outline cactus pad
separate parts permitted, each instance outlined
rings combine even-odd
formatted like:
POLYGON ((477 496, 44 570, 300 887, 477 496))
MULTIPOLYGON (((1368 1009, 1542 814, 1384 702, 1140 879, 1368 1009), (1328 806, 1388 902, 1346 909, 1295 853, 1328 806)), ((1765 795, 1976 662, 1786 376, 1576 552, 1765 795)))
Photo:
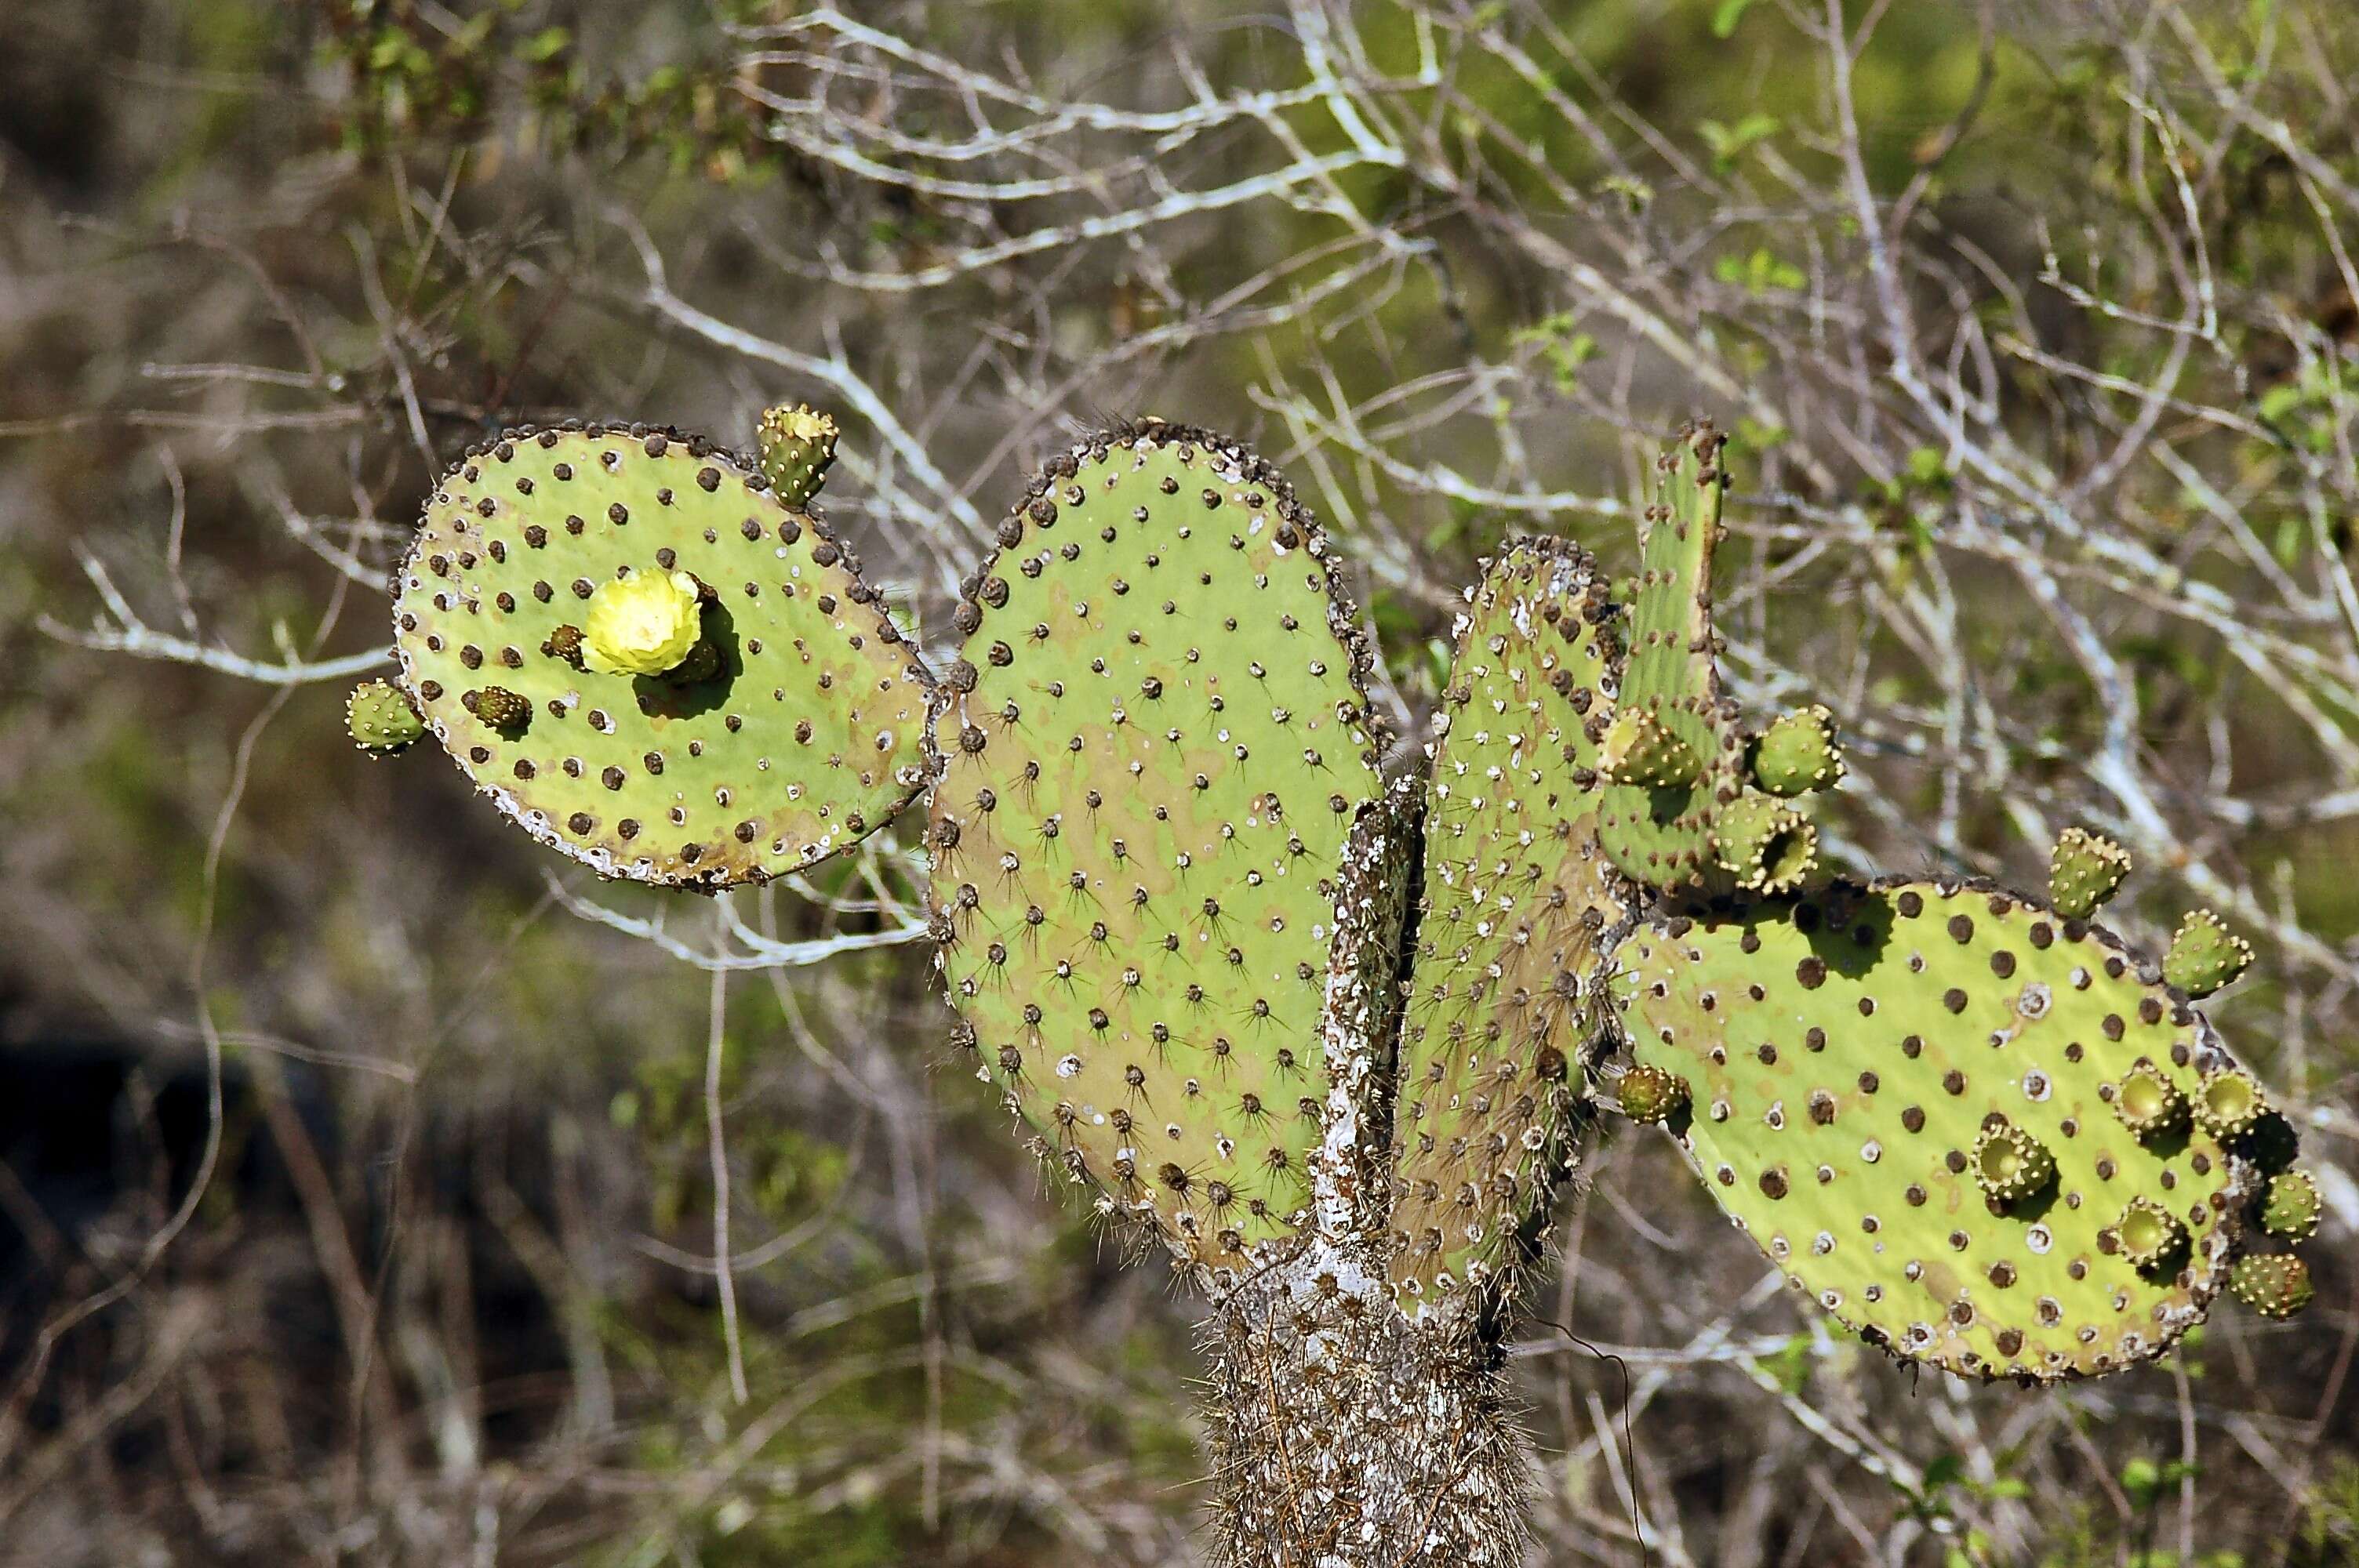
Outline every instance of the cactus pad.
POLYGON ((1711 570, 1726 479, 1720 459, 1724 439, 1705 422, 1688 432, 1658 460, 1658 495, 1647 510, 1641 570, 1629 619, 1629 648, 1609 738, 1612 781, 1602 795, 1601 838, 1605 852, 1625 874, 1648 886, 1671 889, 1694 881, 1712 867, 1713 821, 1721 806, 1737 797, 1744 745, 1732 709, 1720 692, 1711 616, 1711 570))
POLYGON ((2207 909, 2190 913, 2180 926, 2162 964, 2166 980, 2199 999, 2210 995, 2238 978, 2251 963, 2252 949, 2245 940, 2231 932, 2216 914, 2207 909))
POLYGON ((424 735, 426 727, 408 696, 388 681, 372 680, 359 684, 348 697, 346 706, 346 730, 357 748, 373 757, 398 754, 424 735))
POLYGON ((588 426, 510 432, 471 451, 438 485, 396 582, 396 625, 403 683, 438 738, 481 790, 535 837, 609 875, 710 888, 796 870, 851 844, 889 817, 920 784, 925 676, 845 548, 810 517, 781 504, 748 460, 672 431, 588 426), (527 705, 522 719, 503 697, 485 719, 484 695, 496 687, 527 705), (601 627, 615 632, 619 663, 599 649, 601 627))
POLYGON ((1598 825, 1597 770, 1611 687, 1614 613, 1588 556, 1569 545, 1544 539, 1514 544, 1491 565, 1460 624, 1432 764, 1416 953, 1399 1051, 1393 1224, 1395 1292, 1427 1303, 1515 1266, 1516 1227, 1545 1204, 1559 1172, 1599 1025, 1596 975, 1605 946, 1625 926, 1630 891, 1594 849, 1598 825))
POLYGON ((1789 797, 1833 787, 1846 774, 1846 765, 1835 741, 1832 712, 1821 704, 1789 712, 1772 722, 1754 741, 1751 761, 1752 778, 1759 789, 1774 796, 1789 797))
POLYGON ((2106 933, 1987 889, 1954 883, 1893 882, 1749 903, 1698 901, 1624 945, 1622 987, 1636 1054, 1695 1083, 1696 1104, 1680 1139, 1723 1208, 1824 1308, 1896 1354, 1959 1371, 2043 1380, 2103 1371, 2158 1354, 2200 1315, 2223 1276, 2252 1167, 2205 1129, 2141 1138, 2112 1112, 2123 1081, 2145 1072, 2183 1095, 2224 1075, 2228 1060, 2204 1019, 2167 990, 2106 933), (2157 1268, 2141 1269, 2129 1252, 2148 1235, 2183 1243, 2157 1268))
POLYGON ((2075 827, 2061 833, 2051 853, 2050 894, 2055 912, 2069 919, 2088 919, 2113 896, 2132 867, 2131 857, 2116 841, 2075 827))
POLYGON ((1610 784, 1669 790, 1689 785, 1697 780, 1701 766, 1698 757, 1687 742, 1649 711, 1633 708, 1619 713, 1610 725, 1601 751, 1598 772, 1610 784))
POLYGON ((2230 1275, 2230 1287, 2239 1301, 2258 1314, 2274 1319, 2288 1319, 2302 1311, 2313 1299, 2314 1290, 2307 1263, 2292 1254, 2265 1254, 2243 1257, 2236 1261, 2230 1275))
POLYGON ((1182 1258, 1212 1271, 1242 1267, 1256 1243, 1286 1232, 1303 1209, 1327 1084, 1316 1070, 1340 855, 1360 805, 1377 795, 1384 734, 1363 694, 1366 653, 1318 529, 1277 472, 1241 447, 1205 433, 1150 422, 1087 438, 1057 455, 999 528, 1000 547, 968 581, 955 620, 965 640, 940 690, 931 734, 941 769, 931 808, 932 903, 961 1037, 1075 1179, 1092 1182, 1120 1213, 1151 1220, 1182 1258))

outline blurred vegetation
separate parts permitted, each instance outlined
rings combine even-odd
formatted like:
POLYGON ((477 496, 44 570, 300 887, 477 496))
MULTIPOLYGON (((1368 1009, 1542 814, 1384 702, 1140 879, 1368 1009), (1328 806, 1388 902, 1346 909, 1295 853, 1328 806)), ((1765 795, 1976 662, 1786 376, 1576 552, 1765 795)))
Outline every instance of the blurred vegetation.
POLYGON ((886 929, 914 883, 913 832, 825 875, 726 901, 668 901, 559 872, 430 755, 373 766, 342 744, 339 682, 301 677, 384 642, 382 579, 440 462, 502 424, 584 415, 660 419, 740 440, 766 400, 826 402, 851 430, 830 503, 921 625, 931 627, 1025 463, 1075 427, 1144 409, 1252 433, 1355 551, 1404 719, 1434 699, 1458 583, 1508 534, 1563 530, 1630 569, 1623 496, 1654 433, 1701 408, 1739 432, 1732 634, 1748 702, 1825 696, 1864 719, 1833 848, 1856 864, 2032 874, 2054 826, 2128 812, 2103 771, 2110 723, 2160 834, 2128 916, 2149 938, 2190 901, 2228 903, 2266 952, 2222 1022, 2299 1104, 2331 1190, 2318 1309, 2289 1328, 2224 1319, 2156 1371, 2039 1396, 1915 1383, 1803 1311, 1654 1141, 1608 1141, 1567 1204, 1563 1271, 1518 1353, 1548 1481, 1539 1537, 1560 1563, 1655 1562, 2318 1567, 2359 1560, 2354 981, 2359 979, 2359 604, 2350 598, 2359 418, 2359 25, 2343 0, 2038 0, 1833 8, 1865 40, 1834 118, 1821 7, 1744 0, 1147 5, 1139 0, 891 0, 830 10, 785 0, 95 0, 12 16, 0 59, 0 1562, 30 1563, 973 1564, 1190 1562, 1198 1494, 1189 1307, 1060 1199, 958 1072, 915 947, 763 965, 758 945, 886 929), (1853 177, 1892 222, 1922 364, 1958 378, 1954 428, 1897 391, 1853 177), (714 1262, 713 1108, 730 1175, 734 1337, 714 1262), (150 638, 132 649, 84 643, 118 589, 150 638), (1201 193, 1302 162, 1321 171, 1213 203, 1201 193), (1368 100, 1304 91, 1321 52, 1368 100), (2116 664, 2108 689, 2039 588, 2116 664))

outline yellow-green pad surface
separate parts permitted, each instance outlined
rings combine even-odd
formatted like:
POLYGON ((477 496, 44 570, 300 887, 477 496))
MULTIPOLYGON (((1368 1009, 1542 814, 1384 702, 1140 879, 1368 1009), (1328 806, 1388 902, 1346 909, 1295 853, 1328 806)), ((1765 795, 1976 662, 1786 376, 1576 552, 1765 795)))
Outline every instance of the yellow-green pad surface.
POLYGON ((1514 1268, 1518 1227, 1546 1202, 1585 1088, 1586 1049, 1599 1029, 1597 973, 1602 945, 1621 927, 1633 892, 1597 849, 1599 746, 1610 701, 1614 617, 1589 557, 1557 540, 1512 545, 1489 568, 1461 623, 1432 764, 1419 919, 1402 1035, 1395 1124, 1393 1285, 1402 1300, 1434 1302, 1514 1268))
POLYGON ((780 506, 747 460, 678 432, 591 427, 510 433, 469 453, 438 485, 396 582, 396 632, 403 681, 435 735, 484 794, 537 838, 606 874, 663 883, 717 887, 798 870, 849 845, 889 817, 921 784, 926 685, 908 645, 857 576, 857 562, 810 517, 780 506), (699 683, 590 672, 541 650, 561 625, 582 626, 595 585, 622 574, 688 570, 708 589, 703 630, 721 655, 720 674, 699 683), (495 687, 517 693, 531 705, 526 723, 497 730, 479 720, 467 698, 495 687))
POLYGON ((2044 1379, 2102 1372, 2157 1355, 2201 1315, 2223 1281, 2251 1166, 2192 1127, 2141 1141, 2111 1111, 2111 1085, 2145 1061, 2191 1094, 2200 1071, 2227 1059, 2202 1016, 2150 978, 2112 935, 1976 885, 1897 882, 1740 906, 1697 903, 1624 944, 1621 990, 1635 1054, 1690 1078, 1695 1103, 1673 1129, 1719 1203, 1820 1306, 1899 1356, 1962 1372, 2044 1379), (2039 1140, 2058 1163, 2055 1182, 2030 1200, 1993 1209, 1968 1165, 1978 1131, 1995 1115, 2039 1140), (2192 1244, 2161 1271, 2143 1274, 2122 1257, 2111 1227, 2136 1196, 2156 1200, 2187 1225, 2192 1244))
POLYGON ((1339 855, 1359 806, 1378 795, 1381 733, 1365 712, 1363 646, 1315 526, 1276 472, 1242 448, 1205 433, 1150 423, 1079 443, 1056 458, 1000 528, 1001 547, 966 585, 962 659, 947 673, 932 732, 943 771, 933 801, 934 896, 946 982, 981 1065, 1074 1173, 1123 1213, 1152 1220, 1183 1254, 1212 1269, 1242 1267, 1253 1244, 1287 1232, 1308 1201, 1306 1168, 1326 1089, 1319 1044, 1339 855))

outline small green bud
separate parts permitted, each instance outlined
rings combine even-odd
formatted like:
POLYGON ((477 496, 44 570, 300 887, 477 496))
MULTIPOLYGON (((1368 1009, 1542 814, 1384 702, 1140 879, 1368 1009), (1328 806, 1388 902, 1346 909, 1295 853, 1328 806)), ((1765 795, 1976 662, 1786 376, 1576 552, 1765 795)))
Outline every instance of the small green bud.
POLYGON ((1690 1091, 1686 1079, 1656 1065, 1641 1063, 1631 1067, 1617 1082, 1617 1102, 1624 1115, 1640 1122, 1659 1123, 1669 1120, 1689 1103, 1690 1091))
POLYGON ((2050 893, 2055 911, 2069 919, 2088 919, 2114 894, 2132 865, 2127 850, 2108 838, 2071 827, 2060 835, 2051 854, 2050 893))
POLYGON ((2306 1170, 2288 1170, 2272 1178, 2262 1207, 2261 1224, 2270 1233, 2297 1242, 2307 1239, 2317 1231, 2321 1203, 2315 1180, 2306 1170))
POLYGON ((2314 1293, 2309 1269, 2302 1260, 2291 1254, 2250 1255, 2238 1260, 2230 1271, 2230 1289, 2239 1301, 2261 1316, 2281 1320, 2294 1316, 2310 1303, 2314 1293))
POLYGON ((1978 1186, 1992 1201, 2006 1205, 2038 1192, 2055 1174, 2056 1163, 2051 1152, 2029 1132, 1999 1119, 1984 1126, 1977 1137, 1972 1155, 1972 1166, 1978 1186))
POLYGON ((2251 1130, 2270 1109, 2267 1095, 2256 1079, 2239 1068, 2224 1068, 2203 1076, 2192 1105, 2195 1119, 2211 1136, 2224 1141, 2251 1130))
POLYGON ((487 727, 504 733, 512 733, 524 728, 531 717, 530 700, 507 688, 494 686, 462 696, 462 703, 487 727))
POLYGON ((1774 895, 1797 890, 1816 866, 1817 837, 1816 827, 1794 809, 1757 792, 1746 792, 1723 808, 1713 824, 1715 851, 1721 865, 1734 874, 1742 888, 1774 895))
POLYGON ((393 684, 380 679, 360 683, 348 697, 346 717, 348 733, 357 748, 373 757, 394 755, 408 748, 425 733, 425 724, 407 694, 393 684))
POLYGON ((758 464, 782 503, 798 510, 805 508, 821 489, 826 471, 833 461, 839 432, 832 418, 800 404, 791 408, 781 406, 766 410, 762 416, 758 438, 758 464))
POLYGON ((1833 718, 1827 707, 1816 705, 1787 713, 1770 724, 1753 743, 1752 770, 1756 784, 1770 795, 1788 797, 1834 786, 1846 775, 1846 764, 1835 741, 1833 718))
POLYGON ((2123 1256, 2141 1271, 2152 1270, 2172 1256, 2187 1239, 2184 1223, 2156 1201, 2141 1196, 2131 1199, 2114 1227, 2123 1256))
POLYGON ((1601 750, 1601 773, 1609 783, 1670 788, 1694 782, 1701 771, 1701 762, 1688 744, 1662 725, 1652 712, 1630 708, 1614 717, 1601 750))
POLYGON ((2249 966, 2254 953, 2249 944, 2234 934, 2209 909, 2190 912, 2180 925, 2162 964, 2165 981, 2196 998, 2207 997, 2236 979, 2249 966))
POLYGON ((578 670, 583 668, 585 638, 582 629, 571 624, 560 624, 542 643, 539 651, 545 655, 554 658, 578 670))

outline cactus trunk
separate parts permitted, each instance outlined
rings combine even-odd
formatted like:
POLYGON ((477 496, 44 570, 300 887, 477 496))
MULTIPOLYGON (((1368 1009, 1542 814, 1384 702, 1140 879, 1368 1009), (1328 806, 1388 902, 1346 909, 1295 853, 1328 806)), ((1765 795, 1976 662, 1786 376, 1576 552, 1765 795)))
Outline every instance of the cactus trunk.
POLYGON ((1218 1303, 1202 1334, 1212 1375, 1204 1412, 1215 1469, 1216 1562, 1228 1568, 1410 1568, 1414 1565, 1505 1564, 1522 1562, 1530 1469, 1495 1341, 1430 1316, 1415 1323, 1396 1304, 1383 1261, 1358 1249, 1320 1241, 1254 1278, 1218 1303))

